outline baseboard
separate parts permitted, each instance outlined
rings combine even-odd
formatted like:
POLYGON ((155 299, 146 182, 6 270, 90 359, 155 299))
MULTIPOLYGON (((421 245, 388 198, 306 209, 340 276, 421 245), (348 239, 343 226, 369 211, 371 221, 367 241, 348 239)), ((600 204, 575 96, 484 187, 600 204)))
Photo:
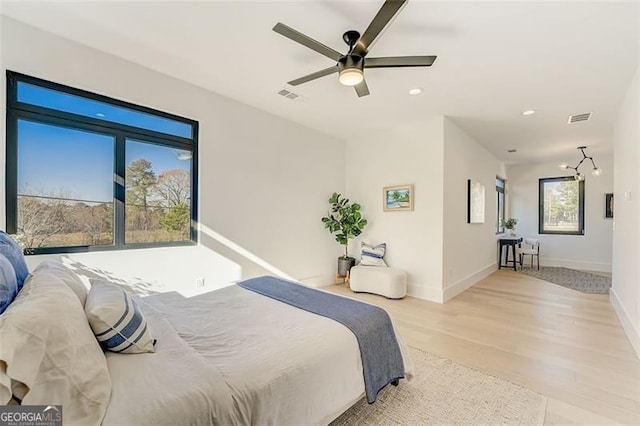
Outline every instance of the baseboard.
POLYGON ((639 359, 640 357, 640 333, 628 314, 618 297, 613 288, 610 289, 610 300, 628 338, 639 359))
POLYGON ((572 260, 564 259, 550 258, 540 257, 540 263, 542 266, 557 267, 564 267, 572 269, 582 270, 587 271, 612 272, 612 263, 593 262, 572 260))
POLYGON ((323 274, 315 276, 303 278, 299 278, 298 281, 305 285, 309 287, 317 288, 324 287, 335 284, 335 276, 328 274, 323 274))
POLYGON ((490 275, 498 269, 498 265, 494 262, 478 271, 446 287, 443 292, 443 301, 446 302, 471 287, 478 282, 490 275))
POLYGON ((409 284, 408 287, 407 292, 409 296, 418 298, 438 303, 443 303, 443 298, 442 293, 439 289, 420 286, 413 284, 409 284))

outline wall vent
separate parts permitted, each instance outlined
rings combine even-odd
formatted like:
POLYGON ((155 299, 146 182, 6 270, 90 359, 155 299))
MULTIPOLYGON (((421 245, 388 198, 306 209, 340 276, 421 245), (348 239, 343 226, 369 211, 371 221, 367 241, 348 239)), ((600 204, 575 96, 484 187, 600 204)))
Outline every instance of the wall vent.
POLYGON ((278 94, 291 100, 295 100, 299 98, 301 98, 301 96, 295 93, 285 89, 283 89, 279 91, 278 94))
POLYGON ((588 113, 583 113, 570 115, 568 119, 568 124, 571 124, 590 120, 592 113, 590 112, 588 113))

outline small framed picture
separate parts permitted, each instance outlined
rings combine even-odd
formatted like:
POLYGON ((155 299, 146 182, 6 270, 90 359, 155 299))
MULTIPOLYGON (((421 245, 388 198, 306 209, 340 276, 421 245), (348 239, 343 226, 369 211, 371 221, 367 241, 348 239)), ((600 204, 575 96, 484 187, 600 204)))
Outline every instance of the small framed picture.
POLYGON ((389 186, 383 188, 383 211, 412 211, 414 208, 414 196, 413 185, 399 185, 397 186, 389 186))
POLYGON ((606 193, 605 196, 605 218, 613 218, 614 216, 614 194, 612 193, 606 193))
POLYGON ((482 183, 468 179, 467 182, 467 223, 474 224, 480 224, 485 222, 485 188, 482 183))

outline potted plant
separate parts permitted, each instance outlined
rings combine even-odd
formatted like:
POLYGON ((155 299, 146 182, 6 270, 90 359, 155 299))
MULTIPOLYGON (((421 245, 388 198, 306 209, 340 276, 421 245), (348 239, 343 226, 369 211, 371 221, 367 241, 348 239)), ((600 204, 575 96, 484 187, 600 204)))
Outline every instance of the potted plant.
POLYGON ((338 243, 344 246, 344 255, 338 258, 338 275, 342 276, 346 276, 350 270, 355 264, 355 259, 348 256, 348 244, 349 240, 360 235, 367 224, 367 220, 363 218, 360 211, 361 207, 358 203, 350 203, 349 199, 342 197, 342 195, 334 192, 329 200, 330 206, 330 210, 327 215, 321 219, 325 227, 331 234, 335 234, 335 238, 338 243))
POLYGON ((514 218, 510 218, 506 220, 502 219, 502 226, 510 232, 508 233, 512 236, 516 236, 515 226, 517 225, 518 221, 518 220, 514 218))

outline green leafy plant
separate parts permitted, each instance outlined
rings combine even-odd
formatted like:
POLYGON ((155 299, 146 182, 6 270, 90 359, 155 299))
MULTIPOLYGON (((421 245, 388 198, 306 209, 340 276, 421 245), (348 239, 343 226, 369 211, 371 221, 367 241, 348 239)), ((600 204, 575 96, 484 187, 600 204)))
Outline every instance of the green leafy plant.
POLYGON ((514 218, 510 218, 506 220, 502 219, 502 226, 507 229, 510 230, 514 229, 518 222, 518 220, 514 218))
POLYGON ((334 192, 329 200, 330 206, 327 216, 321 219, 325 227, 331 234, 335 234, 335 238, 338 243, 344 246, 344 258, 348 258, 348 240, 360 235, 367 224, 367 220, 363 218, 360 211, 361 207, 358 203, 351 204, 349 199, 342 197, 342 195, 334 192))

